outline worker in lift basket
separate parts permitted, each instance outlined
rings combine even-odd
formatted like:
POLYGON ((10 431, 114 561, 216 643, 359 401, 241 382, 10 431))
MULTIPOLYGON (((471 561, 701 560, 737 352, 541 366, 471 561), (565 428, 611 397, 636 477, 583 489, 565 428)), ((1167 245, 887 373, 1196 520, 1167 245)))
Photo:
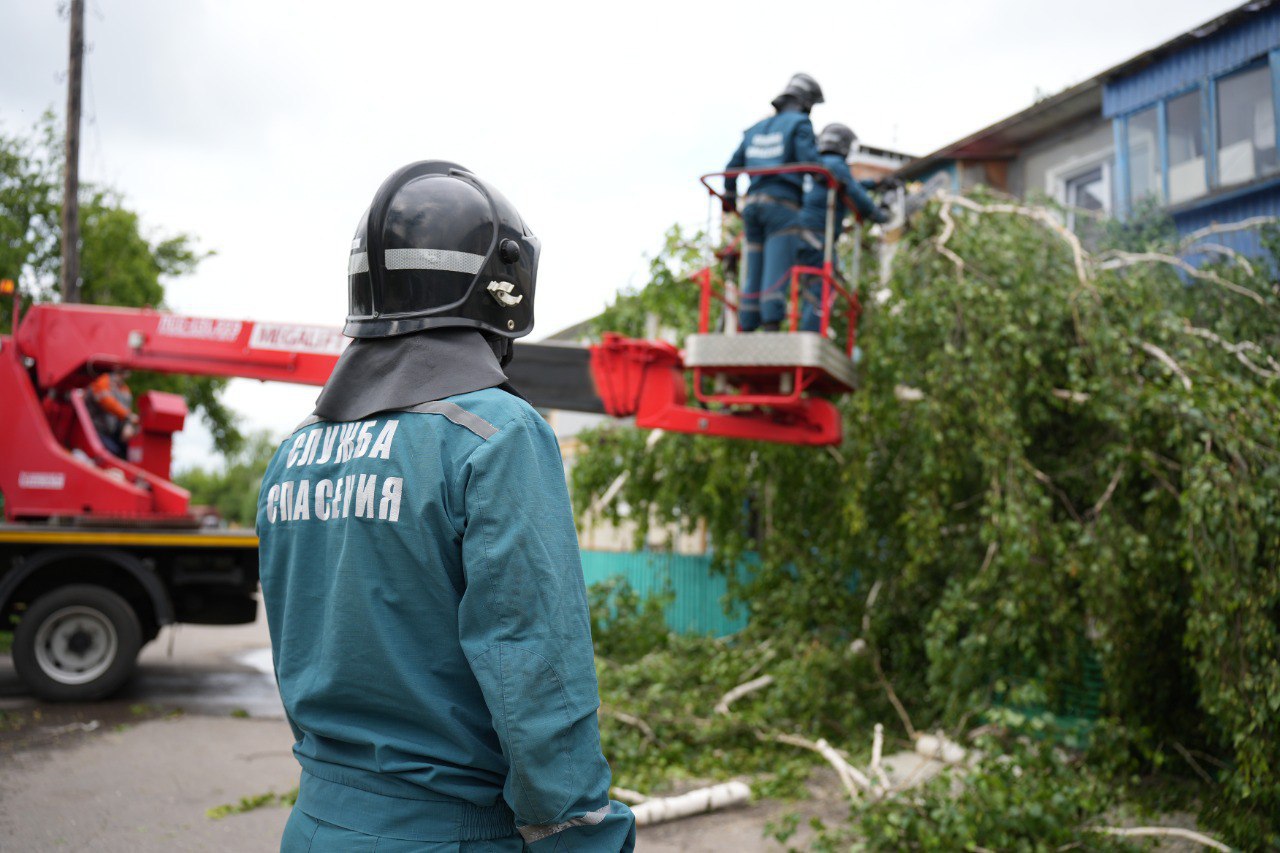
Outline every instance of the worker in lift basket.
MULTIPOLYGON (((855 206, 857 214, 865 219, 879 224, 888 220, 889 212, 871 197, 868 190, 875 185, 875 181, 860 181, 854 178, 847 163, 847 158, 857 137, 849 126, 833 122, 824 127, 817 140, 821 165, 838 180, 832 239, 834 243, 843 230, 843 221, 848 212, 841 195, 848 196, 855 206)), ((828 192, 827 182, 821 177, 806 176, 804 197, 800 220, 802 230, 800 236, 799 265, 820 268, 824 264, 828 192)), ((815 332, 819 330, 822 310, 822 278, 811 274, 805 276, 800 330, 815 332)), ((833 244, 832 251, 833 269, 838 270, 838 257, 833 244)))
MULTIPOLYGON (((790 290, 789 272, 796 262, 803 174, 753 175, 742 208, 747 265, 738 320, 742 331, 778 331, 783 321, 790 290)), ((727 170, 764 168, 817 162, 819 158, 809 114, 813 106, 825 100, 817 82, 807 74, 795 74, 772 103, 776 113, 746 130, 741 143, 728 163, 727 170)), ((737 178, 726 178, 722 203, 725 214, 736 212, 737 178)))
POLYGON ((128 371, 116 366, 96 377, 90 385, 87 400, 91 420, 102 443, 109 452, 122 459, 126 457, 128 443, 138 431, 139 417, 132 411, 133 395, 127 383, 128 371))
POLYGON ((302 769, 299 795, 280 844, 283 851, 631 851, 634 846, 634 817, 626 806, 609 800, 610 770, 601 751, 596 715, 599 702, 583 577, 559 448, 552 430, 506 381, 514 339, 531 332, 539 244, 512 205, 495 188, 457 164, 425 160, 397 170, 381 185, 359 225, 348 260, 349 310, 344 333, 355 339, 341 356, 310 417, 279 447, 263 478, 257 514, 262 585, 279 687, 302 769))

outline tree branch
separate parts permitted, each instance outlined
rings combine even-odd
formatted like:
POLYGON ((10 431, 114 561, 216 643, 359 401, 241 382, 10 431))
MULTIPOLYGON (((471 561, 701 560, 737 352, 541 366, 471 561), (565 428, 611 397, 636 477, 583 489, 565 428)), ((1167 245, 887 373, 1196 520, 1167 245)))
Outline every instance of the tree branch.
POLYGON ((1176 361, 1166 352, 1155 344, 1145 341, 1140 341, 1140 347, 1147 353, 1161 362, 1181 380, 1185 390, 1191 391, 1193 386, 1190 378, 1176 361))
POLYGON ((1213 342, 1232 355, 1245 367, 1256 374, 1269 379, 1280 378, 1280 363, 1255 342, 1247 340, 1233 343, 1224 339, 1209 329, 1193 326, 1188 323, 1184 330, 1189 334, 1213 342), (1269 366, 1270 370, 1258 366, 1246 353, 1257 353, 1269 366))
POLYGON ((762 689, 774 683, 772 675, 765 675, 740 684, 726 693, 715 706, 714 711, 719 714, 726 715, 730 713, 730 705, 737 700, 751 693, 762 689))
POLYGON ((1240 253, 1224 245, 1212 243, 1193 246, 1183 251, 1187 254, 1216 254, 1225 256, 1244 269, 1251 278, 1255 273, 1252 264, 1240 253))
POLYGON ((757 738, 763 741, 772 741, 802 748, 818 753, 834 768, 851 799, 857 800, 862 792, 871 791, 871 782, 863 773, 849 763, 839 751, 834 748, 823 738, 815 742, 800 736, 781 733, 768 734, 756 731, 757 738))
POLYGON ((981 214, 1010 214, 1023 216, 1038 222, 1054 233, 1067 243, 1072 252, 1076 275, 1082 287, 1091 292, 1097 293, 1089 278, 1086 266, 1087 253, 1077 236, 1063 225, 1048 209, 1012 204, 983 204, 962 196, 944 194, 939 197, 943 203, 943 210, 950 203, 981 214))
POLYGON ((1063 490, 1059 488, 1047 474, 1031 465, 1027 463, 1035 479, 1043 484, 1055 494, 1071 516, 1074 521, 1081 524, 1083 520, 1075 508, 1073 503, 1063 490))
POLYGON ((638 805, 648 800, 647 796, 638 792, 628 789, 614 786, 610 790, 610 797, 630 805, 638 805))
POLYGON ((919 736, 905 708, 899 699, 891 683, 886 677, 882 668, 879 649, 871 633, 870 615, 882 586, 882 580, 876 580, 869 591, 862 620, 862 630, 864 642, 868 644, 872 666, 878 681, 901 720, 910 739, 914 741, 919 736))
POLYGON ((658 740, 654 731, 645 721, 637 717, 601 704, 597 712, 601 715, 608 716, 616 720, 639 730, 647 742, 657 744, 658 740))
POLYGON ((1234 222, 1222 223, 1216 223, 1197 230, 1183 238, 1178 245, 1180 251, 1190 247, 1200 240, 1211 235, 1252 229, 1277 222, 1277 217, 1269 216, 1257 216, 1234 222))
POLYGON ((943 203, 939 206, 939 216, 944 224, 944 228, 934 240, 934 245, 938 252, 942 254, 953 262, 957 269, 957 275, 962 274, 965 268, 965 261, 946 245, 955 231, 955 220, 950 216, 949 206, 944 197, 943 203))
POLYGON ((1098 518, 1102 510, 1112 497, 1126 469, 1126 464, 1122 462, 1118 467, 1101 497, 1087 513, 1088 516, 1094 519, 1098 518))
POLYGON ((1191 277, 1215 283, 1230 291, 1250 299, 1260 305, 1266 304, 1264 298, 1254 291, 1231 282, 1212 272, 1202 271, 1183 259, 1172 255, 1154 252, 1133 253, 1118 251, 1109 252, 1111 259, 1100 264, 1101 269, 1118 269, 1142 263, 1164 263, 1176 267, 1191 277))
POLYGON ((1051 395, 1058 399, 1077 404, 1087 402, 1090 398, 1090 393, 1082 392, 1059 388, 1052 388, 1051 395))
POLYGON ((1176 741, 1172 741, 1172 745, 1187 762, 1200 778, 1208 784, 1213 785, 1214 780, 1195 759, 1186 748, 1176 741))
POLYGON ((1216 850, 1230 852, 1232 848, 1207 835, 1190 830, 1174 827, 1136 827, 1128 828, 1106 827, 1086 827, 1088 831, 1117 836, 1131 836, 1174 837, 1186 839, 1216 850))

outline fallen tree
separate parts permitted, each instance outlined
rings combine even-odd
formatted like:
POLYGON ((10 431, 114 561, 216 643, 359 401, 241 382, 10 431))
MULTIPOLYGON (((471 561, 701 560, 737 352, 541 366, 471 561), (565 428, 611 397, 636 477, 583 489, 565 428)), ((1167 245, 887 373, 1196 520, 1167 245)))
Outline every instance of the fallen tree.
MULTIPOLYGON (((843 401, 846 440, 836 453, 671 435, 654 444, 632 429, 610 427, 588 437, 573 472, 575 501, 604 517, 628 515, 640 524, 706 525, 734 596, 751 608, 752 626, 724 663, 704 697, 659 721, 634 706, 644 678, 628 669, 630 700, 609 703, 646 720, 670 749, 668 767, 703 748, 763 750, 754 730, 801 732, 806 740, 845 744, 909 709, 922 730, 958 733, 1003 707, 1102 720, 1109 752, 1093 762, 1098 772, 1186 774, 1189 802, 1240 847, 1277 843, 1280 826, 1280 520, 1280 311, 1275 254, 1246 259, 1222 243, 1223 228, 1184 241, 1159 221, 1116 226, 1093 252, 1062 227, 1053 211, 996 197, 940 198, 916 221, 858 331, 865 350, 862 391, 843 401), (771 685, 733 698, 730 714, 709 714, 753 663, 745 649, 767 637, 786 651, 766 668, 771 685), (687 740, 668 733, 677 716, 699 718, 687 740), (881 601, 868 610, 865 591, 881 583, 881 601), (747 554, 755 555, 750 575, 737 570, 747 554), (893 684, 898 700, 891 703, 881 681, 893 684), (1096 667, 1102 684, 1083 690, 1096 667)), ((600 325, 638 335, 649 311, 682 333, 697 315, 695 289, 681 277, 696 262, 693 244, 675 233, 654 265, 652 286, 619 300, 600 325)), ((1277 245, 1270 222, 1255 222, 1268 248, 1277 245)), ((867 268, 867 290, 878 288, 879 271, 867 268)))

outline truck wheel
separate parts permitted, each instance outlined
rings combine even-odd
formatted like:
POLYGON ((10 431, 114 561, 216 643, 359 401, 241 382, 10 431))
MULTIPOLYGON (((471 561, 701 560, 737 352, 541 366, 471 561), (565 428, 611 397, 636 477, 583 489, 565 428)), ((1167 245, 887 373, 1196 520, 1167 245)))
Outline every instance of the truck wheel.
POLYGON ((83 701, 103 698, 121 687, 131 674, 142 643, 142 633, 139 619, 131 607, 121 596, 106 588, 90 585, 72 585, 49 591, 35 600, 23 615, 14 632, 12 659, 18 675, 37 697, 52 701, 83 701))

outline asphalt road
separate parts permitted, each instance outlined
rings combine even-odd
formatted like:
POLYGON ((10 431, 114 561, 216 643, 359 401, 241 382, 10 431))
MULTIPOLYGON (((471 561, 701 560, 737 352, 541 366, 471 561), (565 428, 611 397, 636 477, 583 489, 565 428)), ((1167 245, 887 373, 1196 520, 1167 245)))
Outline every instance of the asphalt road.
MULTIPOLYGON (((76 705, 47 705, 27 695, 5 655, 0 660, 0 850, 191 851, 276 851, 288 809, 272 805, 214 820, 205 815, 210 808, 238 802, 241 798, 288 791, 297 785, 298 768, 291 754, 292 740, 272 677, 265 620, 249 626, 169 628, 142 652, 137 673, 125 690, 108 701, 76 705)), ((768 803, 643 829, 637 847, 643 853, 733 850, 738 853, 781 850, 761 837, 765 822, 793 808, 784 804, 768 803)))

